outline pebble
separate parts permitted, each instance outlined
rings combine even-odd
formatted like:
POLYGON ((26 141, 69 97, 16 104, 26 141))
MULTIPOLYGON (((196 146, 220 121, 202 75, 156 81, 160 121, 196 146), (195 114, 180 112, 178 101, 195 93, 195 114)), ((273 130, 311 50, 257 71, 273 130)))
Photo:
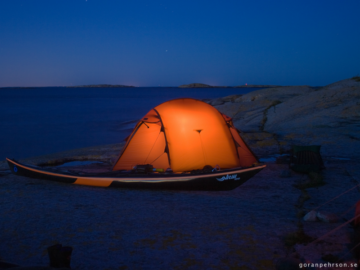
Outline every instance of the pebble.
POLYGON ((313 210, 309 212, 303 217, 304 222, 305 221, 317 221, 317 212, 313 210))

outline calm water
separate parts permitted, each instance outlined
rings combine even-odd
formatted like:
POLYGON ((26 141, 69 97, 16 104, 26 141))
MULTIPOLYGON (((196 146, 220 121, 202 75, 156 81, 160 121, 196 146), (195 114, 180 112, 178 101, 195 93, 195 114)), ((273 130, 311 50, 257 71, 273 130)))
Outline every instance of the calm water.
POLYGON ((222 97, 234 94, 244 94, 259 88, 209 88, 191 89, 169 88, 59 88, 11 89, 0 89, 0 157, 2 161, 5 157, 18 158, 23 158, 89 146, 109 144, 121 142, 130 133, 136 122, 152 108, 161 103, 175 98, 188 97, 201 99, 222 97))

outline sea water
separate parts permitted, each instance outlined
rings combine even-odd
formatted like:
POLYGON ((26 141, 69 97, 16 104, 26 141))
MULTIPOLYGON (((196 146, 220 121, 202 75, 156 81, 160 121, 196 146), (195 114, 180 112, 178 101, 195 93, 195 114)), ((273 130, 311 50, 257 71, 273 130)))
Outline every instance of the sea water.
POLYGON ((77 88, 51 87, 47 88, 34 88, 30 89, 18 88, 0 88, 0 161, 7 157, 19 159, 53 153, 61 151, 91 146, 118 143, 123 141, 129 134, 138 120, 154 107, 166 101, 177 98, 187 97, 199 99, 211 99, 236 94, 244 94, 260 88, 177 88, 173 87, 109 88, 77 88))

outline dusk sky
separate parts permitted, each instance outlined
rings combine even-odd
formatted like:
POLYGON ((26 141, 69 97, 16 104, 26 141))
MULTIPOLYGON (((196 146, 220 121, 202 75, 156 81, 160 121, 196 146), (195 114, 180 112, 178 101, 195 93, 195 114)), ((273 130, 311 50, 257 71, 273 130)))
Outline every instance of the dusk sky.
POLYGON ((267 0, 251 1, 195 1, 150 1, 136 0, 130 1, 106 0, 4 0, 0 2, 0 87, 13 86, 60 86, 107 83, 140 86, 175 86, 196 82, 217 85, 269 84, 322 86, 336 81, 360 75, 360 0, 271 1, 267 0))

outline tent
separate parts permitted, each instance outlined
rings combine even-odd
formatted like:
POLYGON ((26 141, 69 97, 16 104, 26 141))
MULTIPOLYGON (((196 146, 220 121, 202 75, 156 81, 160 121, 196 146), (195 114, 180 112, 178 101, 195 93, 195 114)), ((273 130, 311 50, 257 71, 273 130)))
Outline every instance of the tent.
POLYGON ((120 170, 131 170, 135 165, 144 164, 151 164, 155 168, 160 168, 165 169, 170 168, 175 172, 179 172, 190 171, 200 169, 207 165, 214 167, 217 165, 222 169, 240 167, 250 167, 258 161, 256 157, 247 146, 240 136, 237 130, 233 125, 231 118, 221 113, 214 107, 202 101, 188 98, 182 98, 168 101, 157 106, 149 111, 137 124, 131 134, 126 140, 126 143, 113 167, 113 171, 120 170))

